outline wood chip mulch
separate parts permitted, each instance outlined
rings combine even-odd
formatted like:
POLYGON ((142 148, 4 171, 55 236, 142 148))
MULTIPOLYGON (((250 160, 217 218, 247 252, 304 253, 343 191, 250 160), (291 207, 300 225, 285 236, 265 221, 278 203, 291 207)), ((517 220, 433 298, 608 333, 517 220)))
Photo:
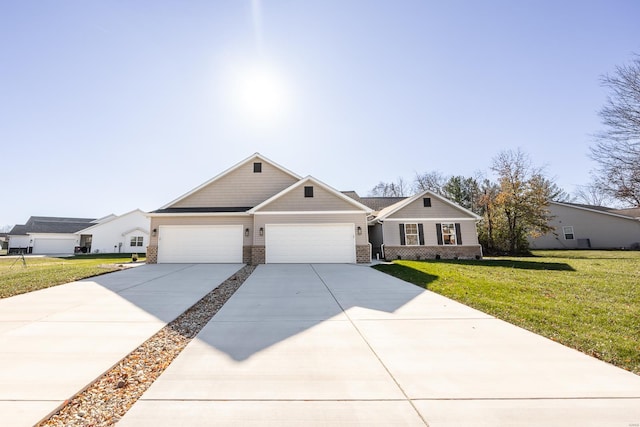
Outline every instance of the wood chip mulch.
POLYGON ((219 310, 254 270, 255 266, 245 266, 124 358, 114 367, 71 399, 64 402, 59 411, 37 424, 38 427, 82 426, 87 427, 109 426, 118 422, 121 418, 171 363, 175 358, 219 310))

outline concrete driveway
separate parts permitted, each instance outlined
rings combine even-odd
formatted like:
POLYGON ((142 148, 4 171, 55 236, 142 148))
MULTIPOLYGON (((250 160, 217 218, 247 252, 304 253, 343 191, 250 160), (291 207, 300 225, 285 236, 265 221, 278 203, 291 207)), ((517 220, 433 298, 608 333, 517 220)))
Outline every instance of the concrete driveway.
POLYGON ((35 424, 55 410, 65 401, 84 388, 158 331, 243 266, 239 265, 183 265, 143 266, 0 300, 0 426, 27 426, 35 424))
POLYGON ((640 377, 597 360, 445 298, 361 265, 261 265, 165 372, 124 417, 118 426, 293 426, 370 425, 393 426, 500 426, 627 426, 640 424, 640 377))

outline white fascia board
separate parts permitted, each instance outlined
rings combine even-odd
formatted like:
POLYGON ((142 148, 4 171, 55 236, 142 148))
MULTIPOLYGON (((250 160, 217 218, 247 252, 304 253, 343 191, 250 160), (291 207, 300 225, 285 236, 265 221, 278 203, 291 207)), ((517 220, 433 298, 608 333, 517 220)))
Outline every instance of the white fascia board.
POLYGON ((93 225, 86 228, 78 231, 73 234, 87 234, 84 232, 94 229, 103 225, 111 222, 125 217, 134 213, 139 212, 144 215, 148 215, 145 212, 138 208, 133 210, 119 216, 114 214, 104 217, 106 219, 93 225))
POLYGON ((202 212, 187 212, 183 213, 149 213, 145 215, 152 218, 155 217, 209 217, 240 216, 250 216, 250 214, 246 212, 208 212, 210 213, 202 212))
POLYGON ((303 215, 307 214, 309 215, 316 214, 314 215, 323 214, 357 214, 359 215, 366 213, 362 211, 267 211, 265 212, 256 212, 252 214, 255 215, 303 215))
POLYGON ((140 227, 135 227, 135 228, 128 230, 120 234, 123 236, 124 236, 135 231, 139 231, 143 233, 148 235, 149 233, 149 231, 144 229, 140 227))
POLYGON ((600 214, 607 215, 624 219, 632 220, 636 221, 640 219, 635 217, 627 216, 611 212, 606 212, 601 210, 586 208, 587 207, 577 206, 560 202, 550 201, 549 204, 554 204, 566 207, 595 213, 600 214))
POLYGON ((465 218, 453 218, 449 217, 447 218, 389 218, 380 220, 374 219, 372 222, 378 221, 383 222, 419 222, 436 221, 445 222, 443 221, 452 222, 472 221, 475 222, 479 220, 473 218, 463 217, 465 218))
POLYGON ((286 194, 303 185, 310 182, 322 188, 331 193, 332 193, 346 202, 349 203, 367 213, 367 214, 373 212, 370 208, 343 194, 343 193, 322 182, 311 176, 307 176, 266 200, 248 211, 250 213, 254 213, 286 194))
POLYGON ((426 195, 437 199, 469 215, 476 220, 481 220, 482 218, 476 214, 469 210, 449 200, 448 199, 429 190, 426 190, 400 202, 396 203, 395 207, 382 215, 378 216, 379 220, 383 220, 410 204, 426 195))
POLYGON ((301 179, 301 177, 293 172, 285 168, 256 152, 252 155, 231 167, 190 191, 177 198, 160 208, 161 209, 167 208, 200 190, 205 187, 246 164, 256 159, 259 159, 279 169, 297 179, 301 179))

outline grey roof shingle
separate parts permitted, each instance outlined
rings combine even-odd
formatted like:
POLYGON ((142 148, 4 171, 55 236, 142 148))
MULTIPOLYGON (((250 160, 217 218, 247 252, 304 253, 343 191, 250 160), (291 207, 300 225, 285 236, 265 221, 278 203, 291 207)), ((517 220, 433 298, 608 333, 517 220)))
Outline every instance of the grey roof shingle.
POLYGON ((407 197, 361 197, 354 191, 343 191, 342 193, 351 198, 361 203, 375 211, 378 211, 382 209, 392 205, 400 201, 407 199, 407 197))
POLYGON ((29 233, 73 233, 93 225, 94 218, 75 218, 53 217, 31 216, 25 225, 15 225, 9 233, 11 235, 25 235, 29 233))

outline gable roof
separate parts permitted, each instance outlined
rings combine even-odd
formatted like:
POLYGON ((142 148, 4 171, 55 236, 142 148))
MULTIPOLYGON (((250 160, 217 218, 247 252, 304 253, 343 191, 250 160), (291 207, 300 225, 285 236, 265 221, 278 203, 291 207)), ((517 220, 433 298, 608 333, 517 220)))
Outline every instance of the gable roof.
POLYGON ((297 188, 309 183, 316 185, 355 207, 359 210, 368 213, 372 211, 370 208, 337 190, 311 176, 304 177, 306 178, 301 179, 289 187, 276 194, 258 205, 247 211, 249 213, 254 213, 297 188))
POLYGON ((31 216, 25 225, 17 225, 8 233, 11 235, 24 235, 32 233, 55 233, 70 234, 93 225, 94 218, 76 218, 54 217, 31 216))
POLYGON ((267 163, 298 180, 302 178, 300 176, 256 152, 252 155, 214 177, 197 187, 163 206, 154 213, 160 213, 164 210, 181 201, 202 189, 217 181, 223 177, 231 173, 241 167, 253 161, 258 160, 267 163))
POLYGON ((427 195, 453 207, 465 213, 476 220, 482 219, 480 216, 465 208, 453 202, 448 199, 429 190, 426 190, 413 196, 399 201, 382 209, 371 221, 383 220, 417 200, 427 195))
POLYGON ((119 216, 112 214, 105 217, 92 221, 91 225, 87 227, 77 231, 74 233, 80 233, 97 228, 98 227, 113 221, 130 215, 136 213, 140 213, 146 216, 146 213, 139 209, 135 209, 119 216))
POLYGON ((354 191, 343 191, 342 193, 363 204, 369 207, 374 211, 379 211, 384 208, 403 200, 407 199, 407 197, 361 197, 354 191))
POLYGON ((563 202, 550 201, 549 203, 581 210, 589 211, 595 213, 617 217, 630 220, 638 221, 640 219, 632 216, 620 213, 616 210, 599 206, 584 205, 571 203, 563 202))

